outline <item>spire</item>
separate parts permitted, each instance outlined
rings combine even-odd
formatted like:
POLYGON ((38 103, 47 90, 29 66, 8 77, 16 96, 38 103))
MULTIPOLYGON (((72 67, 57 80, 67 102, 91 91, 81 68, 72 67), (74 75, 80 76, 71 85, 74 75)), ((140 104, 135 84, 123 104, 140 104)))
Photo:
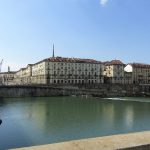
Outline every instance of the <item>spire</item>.
POLYGON ((53 53, 52 57, 55 57, 54 50, 54 43, 53 45, 53 53))
POLYGON ((10 66, 8 66, 8 72, 10 72, 10 66))

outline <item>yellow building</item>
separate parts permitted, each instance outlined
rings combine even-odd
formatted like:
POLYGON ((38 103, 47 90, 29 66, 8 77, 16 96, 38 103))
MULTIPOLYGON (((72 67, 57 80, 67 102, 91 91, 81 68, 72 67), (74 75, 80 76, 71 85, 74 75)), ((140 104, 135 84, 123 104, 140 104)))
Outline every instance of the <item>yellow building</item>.
POLYGON ((113 83, 124 84, 124 70, 125 64, 123 63, 119 60, 113 60, 109 62, 105 62, 104 64, 105 64, 104 74, 105 78, 105 82, 108 83, 113 83))

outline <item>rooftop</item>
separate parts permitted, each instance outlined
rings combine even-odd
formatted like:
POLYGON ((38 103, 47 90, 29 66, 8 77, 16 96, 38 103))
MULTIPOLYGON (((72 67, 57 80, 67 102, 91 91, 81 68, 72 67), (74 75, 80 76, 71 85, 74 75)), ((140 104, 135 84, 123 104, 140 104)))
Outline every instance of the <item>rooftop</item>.
POLYGON ((18 71, 11 71, 7 72, 0 72, 0 74, 13 74, 17 72, 18 71))
POLYGON ((48 60, 46 61, 53 62, 65 62, 78 63, 95 63, 99 64, 103 62, 101 62, 93 59, 86 59, 76 58, 72 58, 58 57, 51 57, 45 60, 48 60))
POLYGON ((130 63, 130 65, 134 66, 132 67, 141 68, 150 68, 150 64, 138 63, 130 63))
POLYGON ((124 63, 122 61, 118 60, 113 60, 111 61, 105 62, 106 65, 124 65, 124 63))

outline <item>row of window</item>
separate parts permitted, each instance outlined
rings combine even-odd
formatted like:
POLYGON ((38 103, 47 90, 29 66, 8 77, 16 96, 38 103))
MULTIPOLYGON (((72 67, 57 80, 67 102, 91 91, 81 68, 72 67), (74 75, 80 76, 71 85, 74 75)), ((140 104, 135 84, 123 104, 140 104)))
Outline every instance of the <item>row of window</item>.
POLYGON ((81 80, 53 80, 53 83, 58 84, 62 83, 63 84, 81 84, 90 83, 88 84, 92 83, 90 84, 95 83, 100 83, 96 80, 87 80, 89 81, 81 80))
POLYGON ((68 67, 74 66, 87 67, 95 66, 94 67, 100 66, 100 64, 92 64, 88 63, 90 64, 84 63, 62 63, 64 62, 60 63, 50 63, 52 62, 48 63, 48 66, 70 66, 68 67))
POLYGON ((70 72, 66 72, 62 71, 60 72, 54 71, 53 74, 50 74, 53 72, 49 72, 48 71, 49 75, 57 75, 55 74, 64 75, 97 75, 97 72, 73 72, 75 73, 70 72))

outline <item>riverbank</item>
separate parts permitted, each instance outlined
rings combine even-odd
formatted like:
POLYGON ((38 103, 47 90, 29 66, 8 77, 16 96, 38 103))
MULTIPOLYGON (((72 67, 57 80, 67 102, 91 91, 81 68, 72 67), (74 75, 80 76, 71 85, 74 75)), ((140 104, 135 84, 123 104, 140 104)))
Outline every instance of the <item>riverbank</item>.
POLYGON ((53 85, 49 86, 41 85, 35 85, 15 86, 0 86, 0 97, 33 97, 60 96, 66 96, 77 95, 75 96, 86 95, 100 97, 115 97, 134 96, 150 96, 150 85, 134 85, 110 84, 99 84, 97 85, 53 85))
POLYGON ((66 142, 52 144, 46 145, 29 147, 16 149, 17 150, 56 150, 95 150, 115 150, 119 149, 128 150, 134 149, 135 150, 145 150, 150 149, 150 131, 146 131, 144 132, 133 133, 127 134, 116 135, 110 136, 102 137, 86 139, 82 140, 78 140, 66 142))

